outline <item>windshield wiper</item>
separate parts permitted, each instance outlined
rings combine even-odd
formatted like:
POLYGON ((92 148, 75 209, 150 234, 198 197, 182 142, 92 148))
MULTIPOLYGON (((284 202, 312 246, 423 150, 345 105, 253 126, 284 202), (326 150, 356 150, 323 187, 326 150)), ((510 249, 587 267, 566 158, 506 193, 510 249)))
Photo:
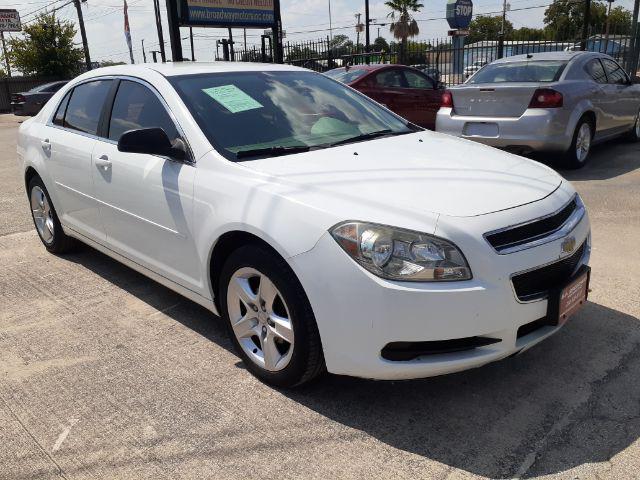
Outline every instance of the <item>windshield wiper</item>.
POLYGON ((362 134, 335 142, 330 144, 331 147, 345 144, 367 140, 391 134, 397 135, 411 132, 395 132, 390 129, 386 129, 382 130, 366 133, 362 134))
POLYGON ((304 145, 299 145, 295 146, 274 146, 261 148, 242 150, 236 152, 236 158, 238 159, 257 156, 278 156, 309 151, 311 147, 304 145))

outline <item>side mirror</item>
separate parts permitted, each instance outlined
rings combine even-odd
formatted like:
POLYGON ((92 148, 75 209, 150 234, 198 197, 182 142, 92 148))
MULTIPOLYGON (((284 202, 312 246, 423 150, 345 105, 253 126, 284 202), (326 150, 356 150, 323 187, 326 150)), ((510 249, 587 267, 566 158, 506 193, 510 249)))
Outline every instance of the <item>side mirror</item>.
POLYGON ((145 128, 126 131, 120 138, 118 142, 118 150, 123 152, 147 154, 163 156, 180 161, 185 160, 186 156, 186 150, 183 142, 181 141, 173 145, 169 139, 165 131, 161 128, 145 128))

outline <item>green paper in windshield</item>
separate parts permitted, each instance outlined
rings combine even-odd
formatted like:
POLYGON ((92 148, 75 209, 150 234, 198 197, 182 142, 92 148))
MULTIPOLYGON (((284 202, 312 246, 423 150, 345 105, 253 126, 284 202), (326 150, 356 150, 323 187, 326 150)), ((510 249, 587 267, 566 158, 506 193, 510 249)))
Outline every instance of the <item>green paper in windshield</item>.
POLYGON ((243 91, 234 85, 223 85, 223 86, 207 88, 201 90, 215 100, 232 113, 236 113, 253 109, 261 108, 264 106, 258 102, 243 91))

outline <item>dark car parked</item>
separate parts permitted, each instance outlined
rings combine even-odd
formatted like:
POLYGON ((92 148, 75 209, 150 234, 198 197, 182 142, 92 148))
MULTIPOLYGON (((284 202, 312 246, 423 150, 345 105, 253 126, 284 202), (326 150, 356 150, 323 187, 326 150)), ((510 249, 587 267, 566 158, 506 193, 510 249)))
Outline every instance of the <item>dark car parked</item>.
POLYGON ((361 65, 342 67, 327 71, 325 74, 332 78, 348 85, 384 105, 395 113, 420 126, 434 130, 436 114, 440 107, 442 91, 438 82, 415 68, 401 65, 383 64, 375 65, 361 65))
POLYGON ((11 104, 12 110, 15 115, 36 115, 48 100, 63 86, 68 82, 66 81, 57 81, 38 86, 26 92, 11 94, 11 104))

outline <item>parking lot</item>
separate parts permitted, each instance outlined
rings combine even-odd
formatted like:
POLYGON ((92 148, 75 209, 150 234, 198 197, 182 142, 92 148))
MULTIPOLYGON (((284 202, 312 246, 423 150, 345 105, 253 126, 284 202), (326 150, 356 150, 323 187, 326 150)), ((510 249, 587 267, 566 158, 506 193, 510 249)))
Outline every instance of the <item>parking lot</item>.
POLYGON ((0 454, 0 479, 113 478, 412 478, 637 478, 640 470, 640 278, 640 145, 620 141, 596 147, 586 169, 562 173, 574 183, 587 205, 593 226, 591 302, 556 335, 520 356, 460 374, 405 382, 377 382, 329 375, 299 390, 281 391, 268 387, 246 372, 232 350, 221 322, 202 308, 90 248, 60 258, 46 253, 32 225, 21 173, 15 158, 18 117, 0 114, 0 454))

